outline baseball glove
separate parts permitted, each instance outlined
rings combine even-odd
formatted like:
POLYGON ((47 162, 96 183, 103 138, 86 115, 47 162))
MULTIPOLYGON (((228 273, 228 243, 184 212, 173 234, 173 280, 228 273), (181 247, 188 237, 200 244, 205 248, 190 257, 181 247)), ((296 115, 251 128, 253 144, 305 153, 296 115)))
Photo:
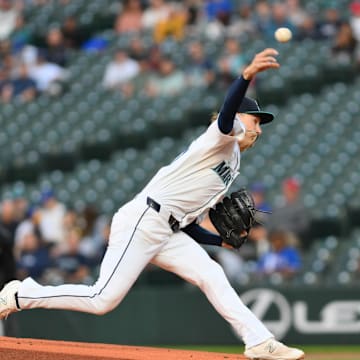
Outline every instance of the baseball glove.
POLYGON ((255 215, 256 211, 253 198, 247 191, 246 189, 241 189, 230 194, 230 197, 225 197, 222 202, 216 204, 215 208, 211 208, 209 212, 209 216, 212 223, 219 233, 223 241, 234 248, 238 249, 246 242, 248 233, 255 222, 255 215))

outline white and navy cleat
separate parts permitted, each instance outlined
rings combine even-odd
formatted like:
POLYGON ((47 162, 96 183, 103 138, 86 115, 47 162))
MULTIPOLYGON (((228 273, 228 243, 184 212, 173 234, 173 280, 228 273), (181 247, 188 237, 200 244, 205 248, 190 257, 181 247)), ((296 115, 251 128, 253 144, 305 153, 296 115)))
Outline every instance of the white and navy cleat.
POLYGON ((1 291, 0 294, 0 320, 2 319, 6 319, 11 313, 16 312, 21 310, 17 307, 16 295, 18 291, 18 289, 22 281, 14 280, 5 285, 1 291))
POLYGON ((289 347, 274 339, 270 339, 260 344, 245 350, 244 354, 248 359, 255 360, 300 360, 305 358, 305 355, 303 351, 298 349, 289 347))

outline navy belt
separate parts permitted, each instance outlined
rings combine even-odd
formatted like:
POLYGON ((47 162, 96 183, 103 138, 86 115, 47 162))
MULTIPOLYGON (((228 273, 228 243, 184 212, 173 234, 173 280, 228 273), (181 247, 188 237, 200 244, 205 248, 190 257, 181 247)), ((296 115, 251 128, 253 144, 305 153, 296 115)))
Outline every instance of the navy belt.
MULTIPOLYGON (((173 232, 175 232, 179 231, 180 228, 180 224, 178 220, 177 220, 170 214, 168 221, 170 227, 173 232)), ((147 197, 147 205, 156 211, 156 212, 160 213, 161 205, 151 198, 149 197, 147 197)))

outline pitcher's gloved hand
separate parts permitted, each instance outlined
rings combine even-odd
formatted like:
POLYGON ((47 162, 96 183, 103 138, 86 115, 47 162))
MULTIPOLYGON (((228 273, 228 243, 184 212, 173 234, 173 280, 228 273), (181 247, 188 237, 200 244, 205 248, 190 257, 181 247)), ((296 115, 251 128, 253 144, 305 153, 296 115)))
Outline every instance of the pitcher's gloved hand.
POLYGON ((241 189, 230 194, 230 197, 225 197, 222 202, 216 204, 215 208, 210 209, 209 214, 209 218, 219 233, 224 243, 227 244, 236 249, 240 248, 247 239, 250 230, 256 221, 255 220, 256 209, 255 208, 254 201, 250 193, 245 189, 241 189))

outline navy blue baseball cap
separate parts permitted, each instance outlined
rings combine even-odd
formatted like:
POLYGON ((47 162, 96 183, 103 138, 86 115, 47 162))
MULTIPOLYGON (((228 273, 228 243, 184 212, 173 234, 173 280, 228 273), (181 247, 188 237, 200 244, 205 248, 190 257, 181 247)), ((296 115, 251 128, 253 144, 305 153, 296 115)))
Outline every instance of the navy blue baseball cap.
POLYGON ((49 189, 42 191, 40 197, 40 203, 43 204, 49 200, 50 199, 55 198, 55 194, 53 190, 49 189))
POLYGON ((270 122, 274 119, 274 115, 272 113, 268 112, 261 111, 261 110, 257 102, 253 99, 248 97, 244 97, 243 100, 238 109, 237 112, 242 113, 253 114, 258 117, 260 118, 260 124, 265 124, 270 122))

